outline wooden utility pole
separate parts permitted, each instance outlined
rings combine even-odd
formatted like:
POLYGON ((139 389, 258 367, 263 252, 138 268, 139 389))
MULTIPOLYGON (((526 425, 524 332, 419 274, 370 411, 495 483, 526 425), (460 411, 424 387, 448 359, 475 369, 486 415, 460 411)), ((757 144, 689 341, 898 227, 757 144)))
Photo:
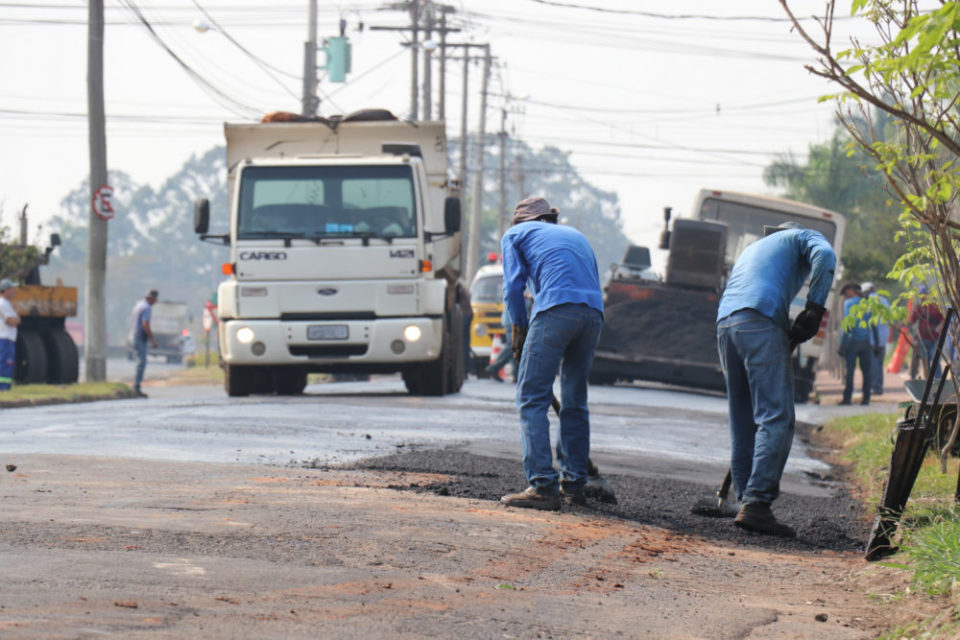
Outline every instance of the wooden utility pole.
POLYGON ((317 115, 319 104, 317 92, 318 87, 317 70, 317 0, 309 0, 308 15, 308 33, 307 40, 304 44, 304 59, 302 101, 302 116, 311 117, 317 115))
POLYGON ((107 233, 107 220, 96 214, 93 203, 108 182, 106 153, 103 63, 104 29, 103 0, 90 0, 88 7, 88 125, 90 168, 90 197, 87 273, 85 295, 84 349, 86 380, 92 382, 104 381, 106 377, 106 309, 104 293, 105 288, 107 233))
POLYGON ((484 65, 481 94, 480 118, 477 145, 476 177, 473 190, 468 249, 466 281, 470 282, 479 267, 481 242, 484 186, 484 171, 486 112, 488 88, 492 62, 489 44, 482 45, 484 50, 484 65))

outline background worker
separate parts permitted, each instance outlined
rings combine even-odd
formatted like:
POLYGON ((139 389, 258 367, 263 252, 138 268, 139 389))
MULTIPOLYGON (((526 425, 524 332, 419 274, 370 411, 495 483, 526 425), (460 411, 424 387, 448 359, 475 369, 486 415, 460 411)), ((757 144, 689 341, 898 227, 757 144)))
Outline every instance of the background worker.
POLYGON ((914 348, 915 353, 919 353, 925 365, 924 377, 938 378, 940 374, 940 360, 934 358, 938 339, 945 319, 938 306, 934 301, 925 299, 928 293, 927 286, 921 286, 918 291, 920 297, 913 306, 907 321, 908 325, 917 325, 918 344, 914 348))
POLYGON ((17 328, 20 323, 20 318, 8 298, 17 284, 9 279, 2 279, 0 283, 0 391, 9 390, 12 385, 15 368, 15 348, 17 337, 17 328))
POLYGON ((586 238, 577 229, 557 224, 558 210, 541 197, 523 199, 516 207, 512 226, 504 235, 501 242, 504 270, 504 297, 506 312, 512 325, 512 351, 519 364, 516 398, 522 431, 523 467, 529 487, 522 492, 505 496, 500 501, 507 506, 552 510, 560 509, 560 491, 577 505, 584 502, 588 468, 590 433, 587 397, 588 375, 603 322, 603 306, 596 257, 586 238), (561 383, 561 408, 559 413, 558 456, 559 472, 554 468, 548 414, 553 396, 553 384, 559 370, 561 383), (533 298, 533 305, 529 318, 524 299, 524 290, 529 284, 533 298))
POLYGON ((738 527, 760 533, 791 538, 796 532, 790 527, 777 521, 771 510, 771 504, 779 495, 780 480, 791 448, 794 429, 794 391, 791 352, 794 346, 817 335, 825 310, 824 305, 833 280, 836 258, 828 240, 819 232, 802 228, 797 223, 788 222, 778 227, 764 227, 766 236, 747 247, 735 263, 719 305, 717 320, 718 350, 726 381, 732 446, 731 474, 736 496, 742 506, 734 521, 738 527), (789 305, 801 288, 809 273, 811 280, 806 306, 791 325, 789 319, 789 305))
POLYGON ((134 382, 134 392, 141 397, 146 397, 145 393, 141 390, 141 386, 147 362, 147 341, 149 340, 154 348, 158 348, 158 343, 153 334, 150 323, 152 305, 158 300, 158 293, 157 289, 150 289, 144 299, 140 300, 134 307, 131 314, 131 337, 137 357, 137 363, 134 382))
MULTIPOLYGON (((858 360, 863 380, 862 387, 861 405, 869 405, 871 394, 873 367, 873 345, 876 341, 869 323, 871 316, 868 312, 863 318, 858 320, 853 328, 843 330, 838 352, 845 360, 844 387, 841 405, 851 405, 855 371, 858 360)), ((841 294, 844 298, 843 307, 843 318, 846 319, 851 312, 851 308, 862 300, 860 286, 854 283, 846 283, 841 289, 841 294)))
MULTIPOLYGON (((884 394, 884 362, 886 354, 886 347, 890 338, 890 327, 881 317, 877 317, 878 322, 872 330, 872 342, 873 352, 871 382, 871 397, 884 394)), ((886 308, 890 309, 890 302, 886 297, 877 293, 874 285, 871 281, 860 284, 862 297, 875 298, 886 308)))

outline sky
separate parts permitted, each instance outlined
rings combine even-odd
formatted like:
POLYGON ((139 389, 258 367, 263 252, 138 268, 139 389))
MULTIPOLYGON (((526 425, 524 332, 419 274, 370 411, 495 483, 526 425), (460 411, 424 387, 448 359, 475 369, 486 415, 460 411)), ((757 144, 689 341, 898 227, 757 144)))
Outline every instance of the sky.
MULTIPOLYGON (((803 68, 815 62, 813 52, 790 27, 780 3, 769 0, 632 0, 449 0, 450 42, 489 44, 496 62, 490 79, 487 132, 498 132, 504 112, 506 132, 537 148, 550 145, 563 149, 586 181, 618 195, 626 235, 637 244, 655 245, 665 205, 686 214, 701 187, 779 195, 762 181, 763 168, 788 152, 802 162, 810 145, 827 141, 835 130, 834 107, 817 97, 837 90, 803 68)), ((304 42, 307 38, 307 0, 105 0, 105 59, 108 166, 156 188, 189 158, 223 142, 223 122, 255 121, 270 110, 300 111, 304 42), (201 21, 213 27, 201 33, 196 27, 201 21)), ((61 200, 90 174, 87 126, 87 3, 80 0, 0 1, 0 224, 14 226, 16 212, 29 203, 31 229, 59 213, 61 200)), ((410 15, 385 2, 319 0, 318 36, 337 36, 342 18, 352 45, 354 64, 345 84, 320 80, 320 114, 327 115, 382 106, 405 118, 410 115, 411 67, 407 31, 372 29, 409 25, 410 15)), ((446 77, 446 116, 449 137, 460 135, 463 62, 449 59, 446 77)), ((471 131, 479 130, 480 65, 469 67, 467 122, 471 131)), ((844 15, 837 20, 835 40, 843 46, 851 33, 869 42, 876 39, 869 27, 844 15)), ((823 0, 789 0, 794 13, 807 18, 823 11, 823 0)), ((432 111, 437 116, 439 69, 434 56, 432 111)))

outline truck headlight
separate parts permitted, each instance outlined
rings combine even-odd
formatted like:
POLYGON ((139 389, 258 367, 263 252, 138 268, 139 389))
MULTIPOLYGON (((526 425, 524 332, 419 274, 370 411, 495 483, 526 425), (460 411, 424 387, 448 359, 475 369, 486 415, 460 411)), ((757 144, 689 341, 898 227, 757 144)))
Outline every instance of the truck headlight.
POLYGON ((409 342, 417 342, 422 336, 422 332, 420 328, 415 325, 409 325, 404 328, 403 333, 404 338, 409 342))
POLYGON ((240 327, 236 332, 236 340, 242 344, 248 344, 252 342, 255 338, 255 333, 251 328, 247 327, 240 327))

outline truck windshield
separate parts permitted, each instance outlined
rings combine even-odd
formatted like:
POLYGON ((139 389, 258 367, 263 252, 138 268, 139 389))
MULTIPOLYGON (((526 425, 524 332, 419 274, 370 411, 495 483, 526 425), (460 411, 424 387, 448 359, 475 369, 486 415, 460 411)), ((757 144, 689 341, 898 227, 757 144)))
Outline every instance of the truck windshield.
POLYGON ((821 218, 803 216, 793 213, 769 208, 752 206, 736 202, 712 198, 707 198, 703 203, 699 216, 702 220, 715 220, 727 224, 727 244, 725 260, 728 264, 732 264, 744 249, 753 242, 763 236, 764 225, 775 226, 787 221, 795 221, 807 228, 821 232, 831 244, 835 245, 836 226, 832 221, 821 218))
POLYGON ((411 167, 398 165, 376 166, 342 166, 317 166, 249 167, 242 170, 238 212, 238 239, 290 237, 318 238, 329 237, 415 237, 417 232, 411 167))

